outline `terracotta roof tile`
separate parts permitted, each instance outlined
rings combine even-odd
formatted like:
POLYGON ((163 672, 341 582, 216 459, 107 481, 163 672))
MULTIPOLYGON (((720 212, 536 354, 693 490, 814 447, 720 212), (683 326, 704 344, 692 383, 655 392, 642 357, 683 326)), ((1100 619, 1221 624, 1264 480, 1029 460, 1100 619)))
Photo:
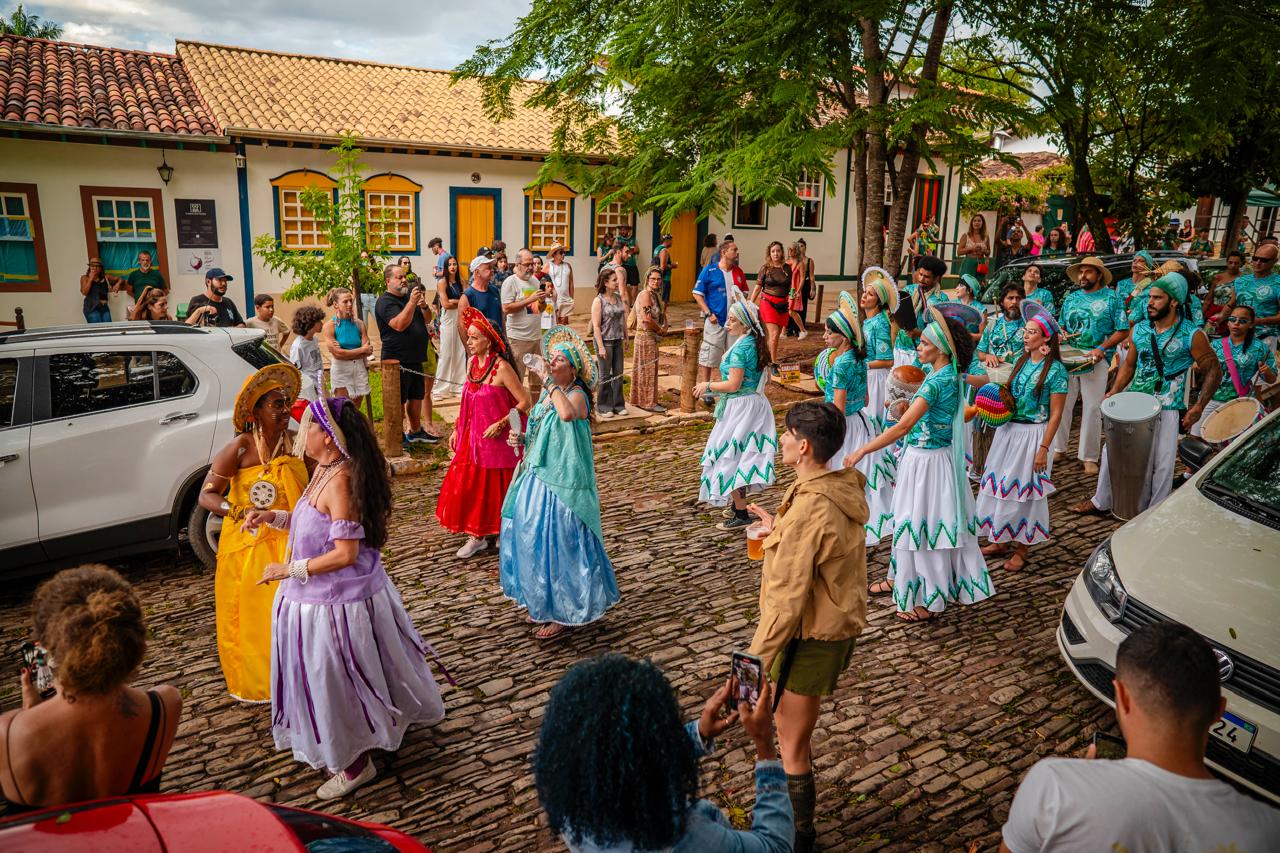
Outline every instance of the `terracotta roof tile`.
POLYGON ((0 91, 4 92, 0 120, 113 130, 192 135, 222 135, 211 111, 207 109, 178 56, 82 45, 5 35, 0 37, 0 91))
POLYGON ((977 171, 979 180, 989 180, 1029 176, 1048 167, 1059 165, 1066 162, 1063 157, 1053 152, 1042 151, 1038 152, 1029 152, 1011 155, 1018 161, 1019 166, 1015 166, 997 159, 987 160, 980 164, 977 171))
POLYGON ((349 131, 366 140, 417 147, 543 153, 551 150, 555 122, 547 112, 521 105, 536 83, 528 83, 525 91, 513 93, 513 117, 494 123, 484 113, 480 83, 466 79, 450 87, 450 72, 359 61, 281 53, 179 40, 176 52, 225 132, 329 140, 349 131))

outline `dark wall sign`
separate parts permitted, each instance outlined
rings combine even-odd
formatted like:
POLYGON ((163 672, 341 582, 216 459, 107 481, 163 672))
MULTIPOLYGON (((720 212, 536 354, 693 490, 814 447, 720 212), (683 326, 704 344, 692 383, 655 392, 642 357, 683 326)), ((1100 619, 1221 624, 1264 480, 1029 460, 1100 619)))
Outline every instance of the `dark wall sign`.
POLYGON ((215 208, 215 201, 211 199, 175 199, 176 216, 179 248, 216 248, 218 244, 215 208))

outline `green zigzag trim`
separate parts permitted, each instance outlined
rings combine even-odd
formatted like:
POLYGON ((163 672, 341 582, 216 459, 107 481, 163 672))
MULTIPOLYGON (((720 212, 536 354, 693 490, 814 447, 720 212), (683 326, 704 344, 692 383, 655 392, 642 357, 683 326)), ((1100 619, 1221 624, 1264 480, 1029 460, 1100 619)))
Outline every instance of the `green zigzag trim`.
MULTIPOLYGON (((915 547, 919 550, 922 539, 926 542, 929 550, 937 549, 938 543, 945 534, 949 544, 948 548, 956 548, 958 544, 958 528, 952 528, 940 521, 935 532, 931 534, 926 526, 924 530, 917 532, 916 527, 909 519, 895 526, 893 540, 895 548, 903 533, 909 534, 915 547)), ((977 535, 977 521, 976 516, 971 516, 967 526, 967 531, 972 535, 977 535)))
MULTIPOLYGON (((881 488, 880 479, 882 475, 887 477, 891 486, 896 485, 896 461, 889 461, 887 464, 883 463, 875 465, 867 478, 866 487, 872 491, 877 491, 881 488)), ((886 454, 883 460, 894 460, 890 454, 886 454)))
MULTIPOLYGON (((908 584, 904 594, 900 596, 895 585, 893 596, 899 610, 904 612, 919 606, 927 607, 941 595, 946 602, 958 602, 961 589, 967 591, 971 599, 975 597, 975 590, 981 591, 986 598, 992 593, 989 571, 985 567, 979 580, 971 582, 966 579, 960 579, 946 589, 938 588, 920 600, 920 589, 925 586, 925 578, 919 577, 908 584)), ((896 572, 896 560, 891 557, 891 561, 896 572)))
POLYGON ((864 526, 866 531, 878 539, 884 537, 884 527, 887 521, 892 529, 892 523, 893 515, 890 511, 889 513, 883 513, 874 525, 869 521, 864 526))
POLYGON ((703 474, 700 483, 708 493, 715 493, 722 496, 738 488, 748 486, 757 481, 767 483, 774 477, 774 465, 771 460, 762 470, 754 464, 744 474, 741 468, 736 469, 726 488, 724 478, 719 474, 716 478, 719 482, 719 492, 714 491, 709 477, 703 474), (738 482, 740 478, 744 478, 740 484, 738 482))
POLYGON ((735 437, 715 449, 708 448, 703 454, 701 463, 716 462, 731 448, 736 452, 741 452, 749 449, 751 444, 755 443, 757 452, 764 452, 766 445, 772 447, 776 453, 778 447, 776 438, 771 438, 752 431, 743 442, 739 442, 735 437))

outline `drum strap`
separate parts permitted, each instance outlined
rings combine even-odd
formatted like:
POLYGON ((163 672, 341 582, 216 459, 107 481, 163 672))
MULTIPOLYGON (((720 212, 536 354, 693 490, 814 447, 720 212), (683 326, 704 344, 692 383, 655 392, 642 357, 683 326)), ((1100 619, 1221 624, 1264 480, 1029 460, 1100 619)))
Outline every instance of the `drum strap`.
POLYGON ((1168 339, 1162 347, 1156 346, 1157 334, 1154 326, 1151 326, 1151 335, 1149 339, 1149 348, 1158 374, 1162 379, 1167 381, 1176 377, 1186 371, 1179 371, 1168 376, 1165 372, 1163 353, 1176 336, 1182 321, 1180 318, 1175 324, 1168 339))
POLYGON ((1233 349, 1230 337, 1223 337, 1223 348, 1224 356, 1230 377, 1238 396, 1243 397, 1248 396, 1248 390, 1241 378, 1239 370, 1233 354, 1233 349))

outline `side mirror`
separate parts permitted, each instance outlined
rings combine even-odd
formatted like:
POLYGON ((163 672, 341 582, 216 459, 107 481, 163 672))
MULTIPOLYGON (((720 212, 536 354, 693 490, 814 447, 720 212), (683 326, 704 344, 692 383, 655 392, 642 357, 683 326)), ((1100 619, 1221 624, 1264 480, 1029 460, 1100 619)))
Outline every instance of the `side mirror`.
POLYGON ((1207 442, 1191 436, 1183 437, 1179 444, 1177 454, 1178 458, 1190 472, 1198 471, 1217 453, 1217 448, 1207 442))

